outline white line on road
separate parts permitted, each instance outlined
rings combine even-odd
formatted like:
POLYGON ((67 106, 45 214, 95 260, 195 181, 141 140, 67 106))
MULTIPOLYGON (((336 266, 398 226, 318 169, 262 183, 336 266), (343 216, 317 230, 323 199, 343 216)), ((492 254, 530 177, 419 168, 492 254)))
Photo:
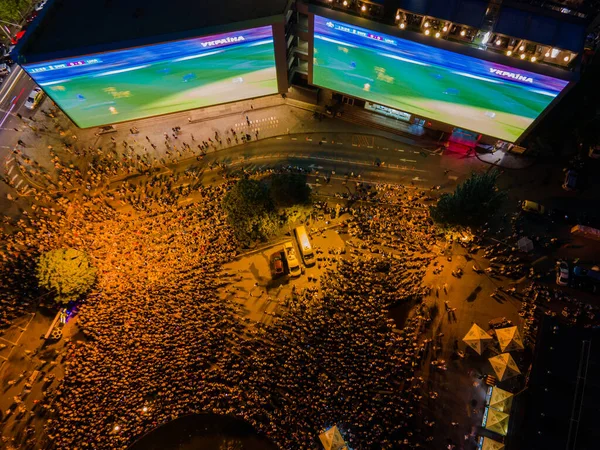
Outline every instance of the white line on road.
POLYGON ((22 76, 24 72, 22 70, 20 66, 17 66, 17 69, 13 73, 17 74, 11 84, 7 87, 6 91, 0 100, 1 104, 11 92, 13 87, 21 76, 22 76))
POLYGON ((294 137, 292 137, 291 140, 295 140, 294 141, 298 139, 294 137))
POLYGON ((14 166, 11 166, 7 174, 8 175, 10 175, 14 168, 14 166))

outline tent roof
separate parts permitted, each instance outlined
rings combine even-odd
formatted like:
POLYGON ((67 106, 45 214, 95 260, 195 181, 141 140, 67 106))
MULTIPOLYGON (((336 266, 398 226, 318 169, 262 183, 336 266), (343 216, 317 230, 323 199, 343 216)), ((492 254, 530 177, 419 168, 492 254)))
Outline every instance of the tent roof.
POLYGON ((483 446, 482 444, 481 450, 504 450, 505 446, 504 444, 494 440, 487 437, 484 437, 483 442, 483 446))
POLYGON ((509 392, 494 386, 492 392, 489 404, 489 407, 502 412, 508 413, 512 407, 513 394, 509 392))
POLYGON ((488 407, 488 413, 487 420, 485 428, 491 431, 493 431, 503 436, 507 434, 508 429, 509 415, 503 412, 497 411, 488 407))
POLYGON ((324 446, 325 450, 347 450, 347 446, 337 426, 333 426, 318 436, 324 446))
POLYGON ((523 341, 517 327, 515 326, 497 329, 496 330, 496 336, 498 340, 501 350, 504 352, 515 350, 521 350, 524 348, 523 341))
POLYGON ((521 373, 516 363, 512 357, 509 353, 503 353, 488 359, 493 369, 497 375, 500 381, 510 378, 517 375, 521 373))
POLYGON ((464 342, 472 348, 479 354, 482 354, 485 346, 490 342, 491 342, 492 338, 483 328, 474 323, 463 339, 464 342))

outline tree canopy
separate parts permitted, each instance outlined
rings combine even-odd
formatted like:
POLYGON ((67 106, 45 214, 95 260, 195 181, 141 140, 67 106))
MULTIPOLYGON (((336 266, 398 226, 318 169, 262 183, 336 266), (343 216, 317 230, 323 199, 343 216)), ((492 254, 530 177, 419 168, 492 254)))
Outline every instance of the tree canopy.
POLYGON ((91 264, 87 256, 84 252, 70 248, 49 251, 40 256, 36 271, 36 275, 40 286, 55 294, 55 301, 65 304, 76 300, 81 296, 88 292, 95 280, 96 276, 96 270, 91 264))
POLYGON ((13 22, 19 22, 22 18, 24 13, 32 2, 33 1, 27 0, 0 0, 0 17, 3 20, 13 22))
POLYGON ((239 241, 245 242, 265 238, 265 233, 262 227, 263 220, 271 216, 275 211, 274 205, 269 194, 269 190, 266 184, 256 180, 244 178, 238 181, 223 198, 222 206, 227 214, 227 219, 235 234, 239 241))
POLYGON ((431 216, 437 221, 443 223, 465 225, 474 225, 479 223, 495 212, 500 206, 505 198, 505 193, 497 190, 496 183, 499 173, 495 170, 485 173, 475 173, 474 171, 468 179, 457 187, 454 193, 442 195, 435 206, 430 207, 431 216))
POLYGON ((270 191, 273 202, 278 206, 288 206, 305 203, 310 199, 310 189, 306 182, 306 175, 290 173, 288 174, 276 174, 270 177, 271 186, 270 191))

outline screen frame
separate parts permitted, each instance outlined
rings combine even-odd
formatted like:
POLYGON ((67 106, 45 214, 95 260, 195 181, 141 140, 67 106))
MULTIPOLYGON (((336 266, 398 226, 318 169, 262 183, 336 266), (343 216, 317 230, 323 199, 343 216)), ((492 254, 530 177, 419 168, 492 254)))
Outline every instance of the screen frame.
POLYGON ((104 51, 100 51, 78 55, 74 55, 40 61, 23 63, 19 64, 20 68, 35 82, 61 111, 79 129, 87 129, 100 128, 110 125, 114 125, 150 119, 202 109, 231 104, 241 101, 246 101, 281 94, 281 81, 278 75, 280 71, 278 68, 280 58, 276 43, 276 33, 280 34, 279 26, 276 28, 273 23, 269 23, 262 25, 233 29, 186 37, 141 45, 128 46, 104 51), (62 107, 44 87, 40 86, 34 75, 28 71, 25 66, 45 64, 49 64, 57 60, 63 59, 90 58, 101 55, 122 51, 132 50, 152 47, 156 45, 187 41, 198 38, 207 38, 220 34, 242 32, 263 27, 270 27, 273 40, 274 67, 276 71, 276 79, 277 89, 275 93, 267 94, 256 97, 243 98, 235 100, 203 106, 162 113, 136 118, 117 121, 99 125, 93 125, 85 127, 80 126, 76 120, 62 107))
MULTIPOLYGON (((311 4, 309 8, 309 20, 308 33, 310 37, 308 81, 313 86, 365 101, 374 102, 372 99, 352 95, 314 83, 314 52, 315 40, 314 36, 315 24, 315 16, 321 17, 386 34, 399 39, 415 42, 426 46, 459 54, 492 63, 504 65, 518 70, 522 70, 559 79, 568 83, 565 87, 531 123, 513 143, 521 144, 539 123, 573 87, 579 79, 580 57, 573 71, 564 70, 556 67, 532 63, 515 59, 508 56, 466 46, 462 44, 441 39, 433 40, 419 33, 400 29, 396 27, 369 20, 365 18, 353 16, 311 4)), ((469 129, 463 126, 453 125, 406 111, 414 116, 442 124, 452 128, 460 128, 498 140, 504 140, 494 136, 486 135, 480 131, 469 129)), ((375 102, 394 109, 400 109, 394 105, 385 103, 375 102)))

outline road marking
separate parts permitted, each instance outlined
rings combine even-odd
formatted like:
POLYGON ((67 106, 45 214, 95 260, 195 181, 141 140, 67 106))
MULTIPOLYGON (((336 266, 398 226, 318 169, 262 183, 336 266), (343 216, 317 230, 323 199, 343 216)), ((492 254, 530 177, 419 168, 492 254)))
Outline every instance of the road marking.
POLYGON ((15 189, 18 189, 19 187, 23 182, 22 178, 21 180, 20 178, 19 182, 15 187, 15 189))
POLYGON ((291 140, 295 140, 294 141, 298 139, 294 137, 292 137, 291 140))
POLYGON ((279 140, 284 139, 282 137, 278 137, 275 139, 279 140))
POLYGON ((337 145, 343 145, 343 142, 338 142, 337 145))
POLYGON ((10 175, 14 168, 14 166, 11 166, 9 171, 8 171, 7 175, 10 175))
POLYGON ((400 161, 405 162, 412 162, 416 163, 418 161, 414 160, 409 160, 402 158, 401 157, 400 161))
POLYGON ((11 182, 14 182, 14 179, 19 175, 17 174, 16 174, 12 177, 11 182))
POLYGON ((308 138, 307 136, 306 140, 310 142, 312 142, 312 138, 308 138))
POLYGON ((395 149, 399 152, 404 152, 404 150, 402 149, 395 149))
POLYGON ((458 176, 450 175, 448 177, 449 180, 456 181, 458 178, 458 176))
POLYGON ((388 150, 388 148, 386 147, 382 148, 385 150, 388 150))
POLYGON ((20 66, 16 66, 19 67, 13 72, 17 74, 11 84, 8 86, 6 91, 0 100, 0 103, 4 102, 4 101, 9 94, 10 94, 13 87, 16 83, 18 80, 24 73, 20 66))

